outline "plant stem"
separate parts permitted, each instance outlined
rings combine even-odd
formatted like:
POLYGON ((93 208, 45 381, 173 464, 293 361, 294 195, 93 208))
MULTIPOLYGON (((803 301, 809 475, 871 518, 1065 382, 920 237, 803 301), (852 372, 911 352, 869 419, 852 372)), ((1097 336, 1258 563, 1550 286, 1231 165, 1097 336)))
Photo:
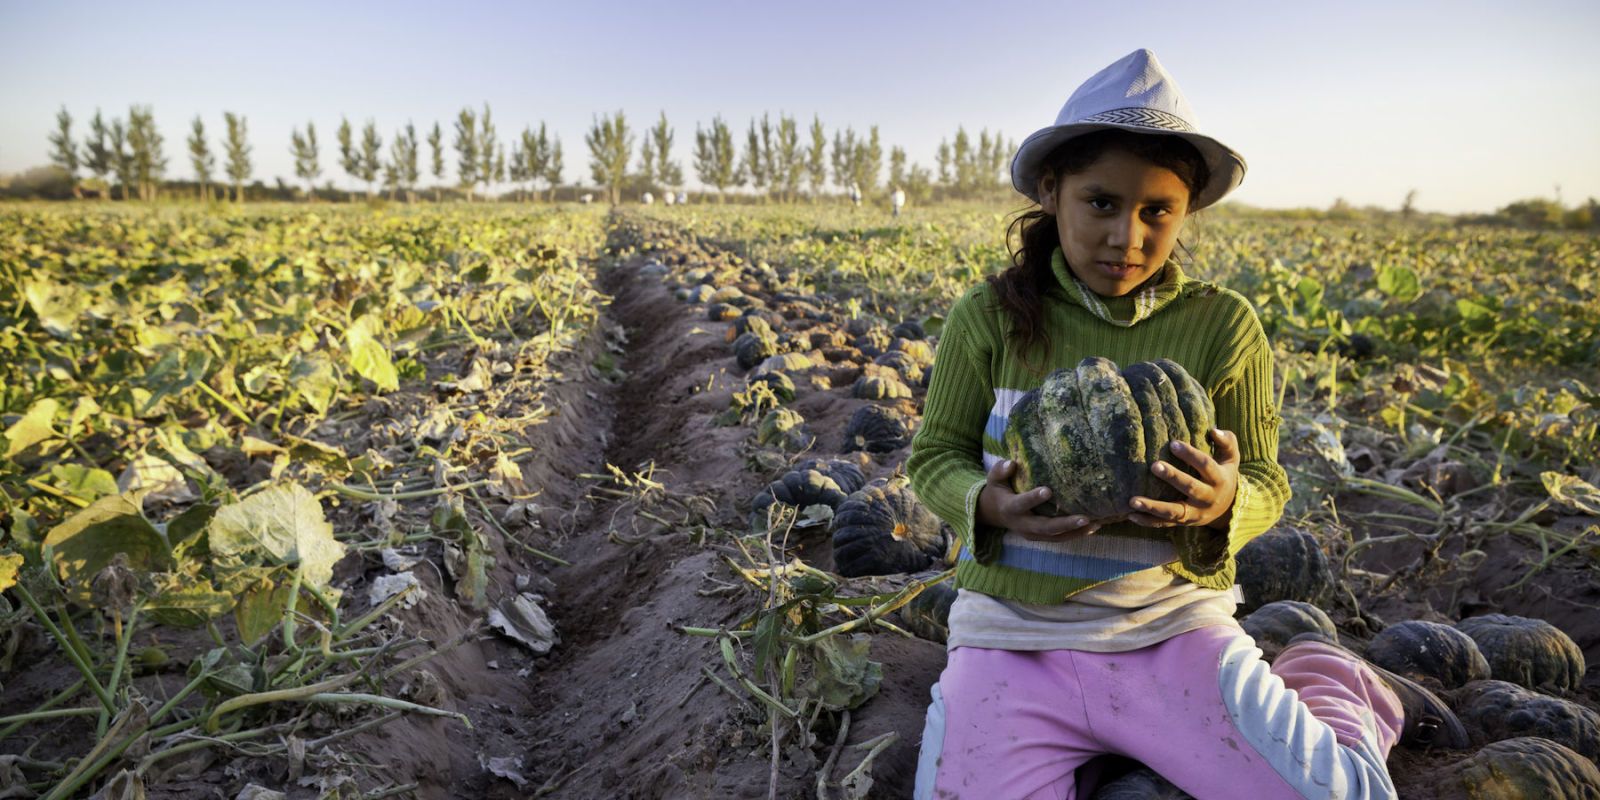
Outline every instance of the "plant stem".
POLYGON ((20 582, 13 587, 46 629, 57 641, 84 678, 107 712, 115 713, 115 704, 111 696, 95 675, 90 665, 73 645, 64 632, 50 618, 25 586, 20 582))

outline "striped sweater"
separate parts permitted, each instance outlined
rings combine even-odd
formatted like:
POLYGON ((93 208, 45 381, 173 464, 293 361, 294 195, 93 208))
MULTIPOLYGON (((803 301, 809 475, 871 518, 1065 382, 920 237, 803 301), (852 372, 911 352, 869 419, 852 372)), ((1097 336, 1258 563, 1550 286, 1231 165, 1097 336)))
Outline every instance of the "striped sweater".
POLYGON ((1273 391, 1271 348, 1249 303, 1238 293, 1186 277, 1175 258, 1143 288, 1114 299, 1095 294, 1072 275, 1058 248, 1052 262, 1056 282, 1046 293, 1044 322, 1052 348, 1040 371, 1032 371, 1007 343, 1008 318, 987 283, 966 292, 951 309, 940 338, 922 426, 913 441, 907 469, 917 496, 955 529, 963 543, 955 581, 960 587, 1027 603, 1057 604, 1079 591, 1156 565, 1207 588, 1225 589, 1232 585, 1237 551, 1276 522, 1290 494, 1286 475, 1276 461, 1279 419, 1273 391), (1216 427, 1237 433, 1241 453, 1240 480, 1226 531, 1203 527, 1151 529, 1128 522, 1105 525, 1093 535, 1043 543, 976 523, 977 498, 988 468, 1006 456, 1001 440, 1012 405, 1056 368, 1071 367, 1090 355, 1105 357, 1123 365, 1165 357, 1182 364, 1208 391, 1216 407, 1216 427))

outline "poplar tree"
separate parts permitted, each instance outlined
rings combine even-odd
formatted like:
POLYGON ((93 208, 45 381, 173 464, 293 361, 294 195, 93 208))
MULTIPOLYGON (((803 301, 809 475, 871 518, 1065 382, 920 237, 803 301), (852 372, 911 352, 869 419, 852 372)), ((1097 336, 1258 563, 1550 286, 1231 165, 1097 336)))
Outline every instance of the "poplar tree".
POLYGON ((696 172, 701 182, 717 188, 719 204, 725 200, 724 193, 727 187, 741 185, 733 140, 730 128, 720 116, 714 116, 709 130, 701 130, 697 124, 694 160, 696 172))
POLYGON ((505 149, 503 144, 497 146, 493 172, 493 180, 495 184, 504 183, 506 178, 506 166, 505 149))
POLYGON ((811 193, 814 200, 827 180, 826 141, 824 129, 819 117, 815 115, 810 128, 810 145, 806 153, 806 170, 811 193))
POLYGON ((375 123, 369 119, 364 127, 358 159, 359 177, 367 183, 367 200, 373 199, 373 182, 378 179, 382 163, 382 141, 376 129, 375 123))
POLYGON ((561 143, 558 138, 551 142, 545 140, 543 123, 541 126, 540 139, 548 154, 548 160, 544 173, 544 178, 547 183, 549 194, 548 199, 553 202, 556 188, 562 180, 563 164, 563 153, 561 143))
POLYGON ((864 195, 870 194, 876 190, 882 168, 883 154, 878 125, 873 125, 869 130, 868 138, 858 159, 857 179, 861 190, 864 195))
POLYGON ((106 177, 113 167, 113 159, 111 151, 106 142, 107 129, 98 108, 90 123, 90 136, 84 144, 83 164, 101 183, 103 187, 100 191, 101 200, 109 200, 111 184, 106 177))
POLYGON ((415 203, 415 188, 419 180, 420 174, 418 159, 419 153, 419 144, 413 123, 408 122, 403 134, 397 134, 397 140, 404 141, 405 145, 402 150, 398 169, 401 186, 405 189, 408 203, 415 203))
POLYGON ((294 157, 296 176, 308 183, 308 202, 315 202, 315 179, 320 176, 319 153, 314 123, 309 121, 304 136, 297 129, 292 130, 292 141, 291 152, 294 157))
POLYGON ((478 173, 479 178, 485 185, 485 194, 487 198, 495 182, 495 159, 497 151, 496 131, 491 120, 491 109, 485 102, 482 115, 479 119, 479 126, 478 143, 480 155, 480 163, 478 173))
POLYGON ((467 193, 469 203, 473 198, 474 185, 478 182, 480 153, 476 115, 470 108, 463 108, 459 113, 455 126, 456 132, 454 147, 458 155, 458 183, 467 193))
POLYGON ((856 163, 860 147, 857 136, 852 127, 847 126, 844 130, 835 132, 832 147, 831 162, 835 183, 843 189, 848 189, 855 181, 858 168, 856 163))
POLYGON ((191 132, 187 142, 192 166, 200 186, 199 191, 200 199, 205 202, 211 202, 213 194, 211 184, 215 162, 214 154, 210 151, 202 119, 198 114, 192 121, 191 132))
POLYGON ((674 133, 662 111, 657 122, 647 134, 647 142, 653 142, 655 154, 655 163, 651 170, 663 187, 675 187, 683 184, 683 173, 679 163, 671 159, 670 154, 674 139, 674 133))
POLYGON ((523 202, 525 198, 525 193, 529 189, 523 185, 530 181, 532 173, 528 164, 528 150, 527 143, 531 136, 531 132, 525 127, 521 135, 512 140, 511 156, 508 168, 508 177, 514 188, 513 195, 517 202, 523 202))
POLYGON ((249 159, 250 147, 247 142, 247 122, 244 116, 225 111, 226 135, 225 148, 227 160, 226 171, 234 186, 234 203, 242 203, 243 183, 251 177, 252 167, 249 159))
POLYGON ((129 198, 129 189, 134 174, 132 157, 126 147, 127 134, 124 122, 119 119, 113 119, 110 135, 112 165, 121 189, 121 199, 125 201, 129 198))
POLYGON ((585 138, 591 155, 590 165, 593 178, 598 185, 607 187, 611 204, 620 202, 621 187, 626 177, 626 171, 633 147, 633 137, 629 130, 622 111, 618 110, 614 115, 595 118, 585 138))
POLYGON ((82 196, 77 175, 79 164, 79 154, 72 140, 71 131, 72 118, 63 105, 57 116, 57 130, 49 136, 49 141, 52 146, 50 157, 53 164, 65 172, 71 184, 74 197, 80 200, 82 196))
POLYGON ((152 110, 147 106, 131 106, 127 138, 133 161, 134 177, 138 185, 141 200, 153 200, 156 196, 160 179, 165 171, 168 162, 163 151, 164 141, 154 124, 152 110))
MULTIPOLYGON (((745 151, 740 166, 741 172, 749 178, 750 184, 759 193, 765 193, 770 178, 768 168, 770 163, 768 156, 769 145, 764 144, 762 131, 757 128, 756 120, 752 119, 748 128, 745 151)), ((765 130, 765 138, 770 141, 770 124, 764 115, 761 127, 765 130)))
POLYGON ((807 167, 804 151, 800 148, 799 131, 795 119, 781 114, 773 146, 772 179, 775 186, 781 189, 782 199, 786 202, 792 202, 798 194, 798 189, 807 167))
POLYGON ((444 165, 442 145, 442 133, 439 125, 436 121, 428 137, 428 141, 431 148, 431 172, 436 181, 436 203, 442 200, 440 184, 444 176, 444 165))
POLYGON ((904 188, 907 182, 907 154, 902 147, 896 146, 891 148, 889 167, 890 176, 889 180, 890 186, 904 188))
POLYGON ((538 133, 536 134, 526 126, 520 136, 520 145, 518 149, 522 156, 522 180, 529 182, 529 192, 537 192, 532 183, 544 179, 550 163, 551 153, 545 124, 541 123, 538 133))
POLYGON ((337 139, 340 150, 340 165, 347 175, 354 179, 359 180, 362 167, 361 157, 355 146, 352 129, 347 119, 342 117, 340 127, 337 133, 337 139))

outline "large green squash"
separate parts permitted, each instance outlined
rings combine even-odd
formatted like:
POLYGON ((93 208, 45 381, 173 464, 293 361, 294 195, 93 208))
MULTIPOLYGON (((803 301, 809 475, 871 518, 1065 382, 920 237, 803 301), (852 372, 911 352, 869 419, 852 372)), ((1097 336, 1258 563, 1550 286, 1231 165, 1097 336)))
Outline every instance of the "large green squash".
POLYGON ((1058 514, 1082 514, 1102 524, 1128 518, 1131 498, 1141 496, 1162 501, 1178 500, 1182 495, 1150 470, 1158 459, 1192 475, 1194 471, 1170 452, 1170 442, 1177 440, 1210 454, 1207 432, 1215 425, 1213 403, 1204 388, 1177 363, 1167 359, 1135 363, 1121 370, 1109 359, 1090 357, 1073 369, 1056 370, 1012 407, 1004 440, 1009 458, 1018 464, 1013 483, 1017 493, 1048 485, 1054 496, 1044 508, 1058 514))

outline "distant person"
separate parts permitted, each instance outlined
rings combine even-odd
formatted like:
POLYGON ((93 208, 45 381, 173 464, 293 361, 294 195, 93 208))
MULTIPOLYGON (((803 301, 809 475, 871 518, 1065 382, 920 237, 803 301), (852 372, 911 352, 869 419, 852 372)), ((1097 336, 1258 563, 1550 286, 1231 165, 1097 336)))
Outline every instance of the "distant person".
MULTIPOLYGON (((1234 617, 1236 553, 1281 518, 1291 487, 1276 457, 1281 413, 1273 379, 1273 347, 1249 301, 1235 291, 1189 276, 1174 250, 1189 214, 1217 202, 1244 179, 1242 156, 1197 128, 1192 108, 1152 52, 1140 49, 1104 68, 1072 93, 1053 123, 1026 138, 1010 162, 1013 188, 1040 204, 1012 223, 1011 267, 967 290, 948 310, 923 411, 906 466, 916 496, 956 531, 961 543, 948 622, 947 665, 932 689, 915 784, 915 797, 1011 798, 1092 796, 1090 760, 1104 753, 1136 759, 1196 798, 1394 798, 1385 759, 1394 745, 1466 748, 1467 733, 1448 706, 1417 683, 1377 668, 1318 632, 1295 637, 1270 665, 1234 617), (1173 460, 1154 460, 1149 472, 1172 489, 1172 499, 1133 497, 1124 513, 1094 519, 1083 509, 1053 508, 1048 486, 1017 493, 1011 481, 1020 468, 1001 441, 1016 404, 1054 369, 1071 369, 1090 357, 1106 357, 1123 366, 1165 358, 1176 362, 1204 386, 1216 408, 1209 454, 1183 441, 1156 442, 1173 460)), ((1138 427, 1098 430, 1108 442, 1140 441, 1138 427)))
POLYGON ((852 182, 849 187, 849 196, 852 202, 856 206, 860 206, 862 199, 862 194, 857 184, 852 182))
POLYGON ((593 194, 586 192, 579 198, 581 203, 586 204, 592 203, 593 199, 593 194))
POLYGON ((906 195, 903 189, 897 185, 894 189, 891 195, 892 215, 896 217, 900 216, 901 211, 906 202, 906 195))
POLYGON ((685 189, 678 192, 678 203, 681 205, 686 205, 688 202, 688 195, 685 189))
POLYGON ((663 199, 664 205, 670 206, 674 204, 675 198, 674 192, 670 191, 663 192, 663 199))
POLYGON ((641 197, 642 205, 652 205, 654 200, 652 193, 648 191, 644 191, 641 197))

